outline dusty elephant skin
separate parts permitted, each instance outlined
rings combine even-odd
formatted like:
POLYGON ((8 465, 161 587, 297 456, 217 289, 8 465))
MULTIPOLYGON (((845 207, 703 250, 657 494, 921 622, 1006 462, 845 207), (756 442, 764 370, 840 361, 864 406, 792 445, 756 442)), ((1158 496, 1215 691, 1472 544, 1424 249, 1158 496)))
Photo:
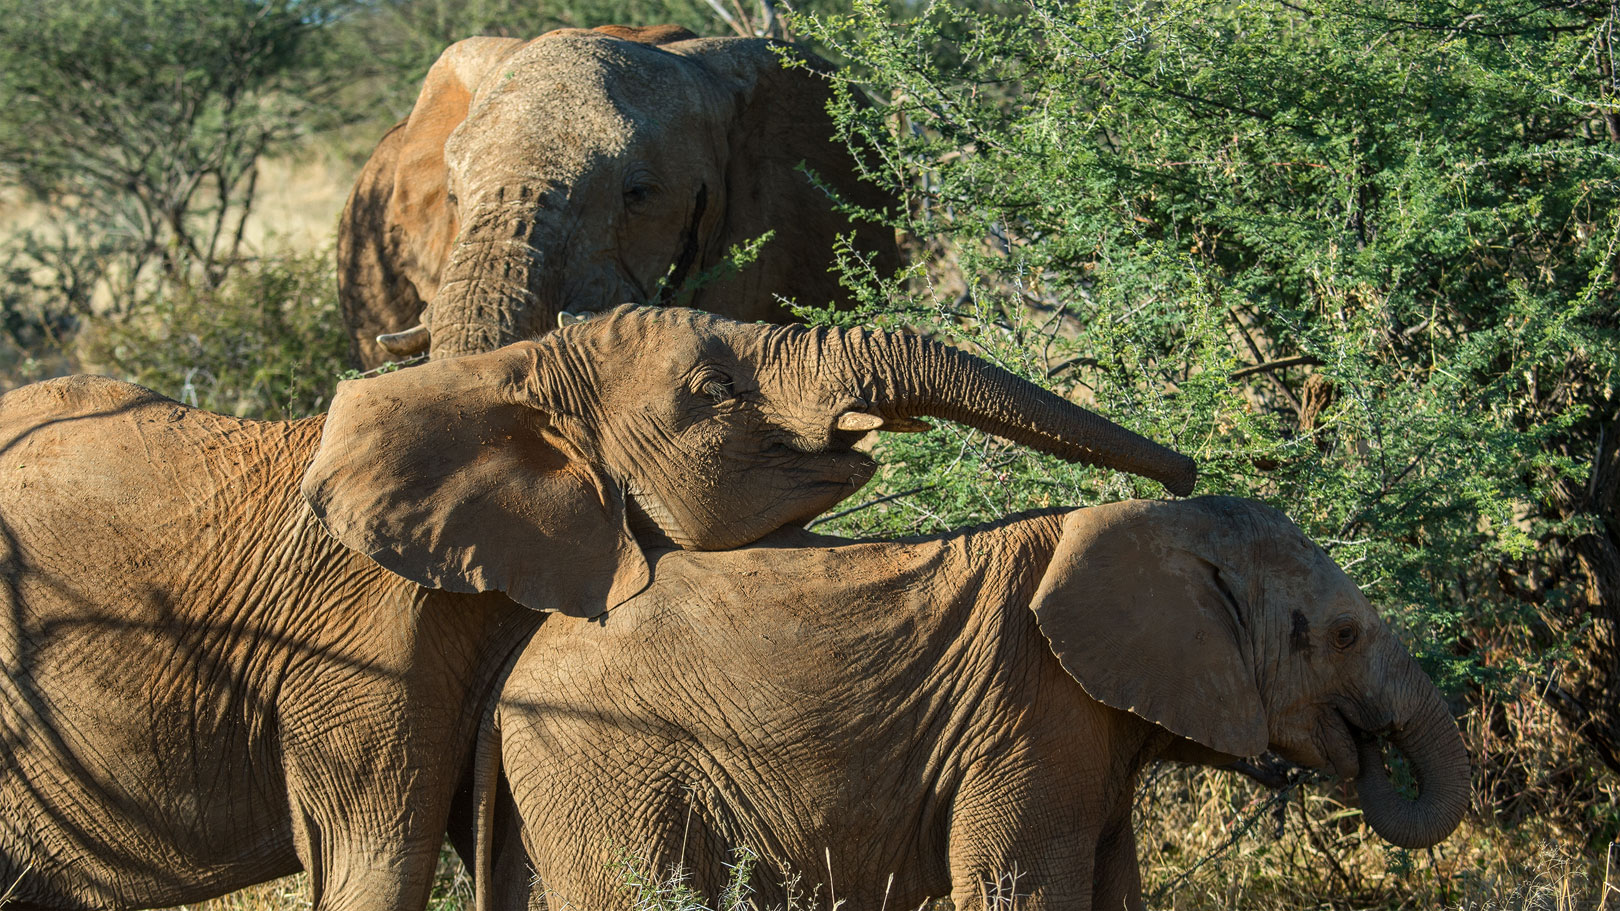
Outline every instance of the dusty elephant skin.
POLYGON ((732 547, 818 514, 861 486, 873 463, 850 446, 871 428, 917 429, 917 414, 956 418, 1072 458, 1137 459, 1191 485, 1190 462, 963 354, 909 336, 742 324, 686 309, 622 308, 540 340, 342 384, 326 417, 287 423, 246 421, 189 409, 139 387, 91 376, 52 380, 0 397, 0 878, 20 907, 135 908, 189 903, 305 867, 321 908, 421 908, 454 799, 500 664, 543 609, 590 617, 633 596, 649 581, 644 546, 732 547))
POLYGON ((555 329, 560 311, 596 311, 625 302, 670 304, 676 292, 718 265, 730 247, 775 231, 756 261, 736 275, 711 281, 682 303, 745 320, 785 320, 778 293, 815 306, 848 298, 830 269, 836 237, 854 232, 857 246, 887 272, 898 262, 892 231, 837 214, 827 193, 800 170, 801 163, 845 199, 880 210, 889 200, 857 176, 855 162, 834 134, 825 106, 831 95, 824 62, 764 39, 699 39, 679 27, 608 28, 564 29, 530 40, 477 37, 452 45, 431 68, 411 115, 383 138, 357 180, 339 227, 340 296, 358 360, 368 367, 430 347, 434 358, 483 351, 555 329), (803 59, 808 68, 783 68, 781 52, 803 59))
POLYGON ((735 846, 746 844, 765 858, 753 881, 766 907, 780 906, 782 867, 799 872, 803 890, 829 879, 846 909, 913 908, 948 895, 959 909, 985 908, 1016 893, 1018 909, 1142 908, 1130 815, 1137 772, 1156 757, 1220 764, 1268 749, 1358 781, 1368 822, 1382 835, 1409 848, 1434 844, 1454 829, 1468 802, 1468 758, 1440 695, 1352 582, 1285 517, 1250 501, 1202 498, 1180 502, 1138 501, 1027 516, 928 540, 860 543, 786 530, 742 551, 662 555, 651 587, 593 624, 558 618, 541 626, 515 661, 481 745, 484 907, 523 907, 527 881, 512 845, 515 818, 551 908, 631 908, 616 862, 631 853, 660 866, 685 863, 697 888, 714 899, 735 846), (1421 791, 1412 803, 1394 794, 1369 732, 1386 732, 1414 765, 1421 791), (490 787, 495 749, 517 811, 490 787))

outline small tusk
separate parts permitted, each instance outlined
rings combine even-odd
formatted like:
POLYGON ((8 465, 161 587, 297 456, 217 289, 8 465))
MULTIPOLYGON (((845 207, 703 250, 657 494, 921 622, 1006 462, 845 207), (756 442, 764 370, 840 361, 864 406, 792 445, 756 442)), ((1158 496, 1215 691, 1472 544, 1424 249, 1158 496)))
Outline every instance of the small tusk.
POLYGON ((421 353, 429 348, 431 341, 430 331, 421 323, 409 329, 395 333, 380 334, 375 338, 376 343, 390 354, 397 356, 409 356, 421 353))
POLYGON ((839 430, 847 431, 867 432, 884 426, 886 422, 881 416, 863 412, 849 411, 838 415, 835 425, 839 430))
POLYGON ((558 324, 559 328, 570 326, 587 321, 599 315, 599 312, 589 310, 576 312, 563 310, 558 312, 558 324))

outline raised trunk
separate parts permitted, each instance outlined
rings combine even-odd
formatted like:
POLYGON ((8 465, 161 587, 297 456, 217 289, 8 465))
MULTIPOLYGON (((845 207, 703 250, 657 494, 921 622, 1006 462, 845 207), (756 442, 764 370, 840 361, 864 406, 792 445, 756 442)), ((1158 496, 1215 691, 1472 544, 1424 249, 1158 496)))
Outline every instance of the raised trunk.
POLYGON ((871 384, 865 393, 871 413, 890 419, 927 415, 957 421, 1064 459, 1123 471, 1156 480, 1176 495, 1190 495, 1196 479, 1196 465, 1190 458, 1128 430, 1049 391, 957 349, 909 334, 874 334, 853 329, 844 339, 854 361, 852 373, 871 384))
MULTIPOLYGON (((1390 740, 1410 761, 1418 787, 1418 797, 1409 801, 1396 791, 1385 770, 1376 742, 1369 738, 1358 743, 1359 773, 1356 780, 1365 818, 1375 832, 1393 844, 1407 848, 1426 848, 1442 840, 1458 825, 1469 804, 1470 764, 1458 728, 1437 691, 1424 679, 1416 710, 1400 723, 1390 740)), ((1411 673, 1420 674, 1414 666, 1411 673)))
POLYGON ((529 224, 522 222, 484 231, 481 236, 459 240, 438 291, 423 320, 431 338, 430 356, 440 358, 483 352, 538 335, 556 326, 556 309, 544 305, 537 290, 541 278, 540 257, 529 241, 529 224))

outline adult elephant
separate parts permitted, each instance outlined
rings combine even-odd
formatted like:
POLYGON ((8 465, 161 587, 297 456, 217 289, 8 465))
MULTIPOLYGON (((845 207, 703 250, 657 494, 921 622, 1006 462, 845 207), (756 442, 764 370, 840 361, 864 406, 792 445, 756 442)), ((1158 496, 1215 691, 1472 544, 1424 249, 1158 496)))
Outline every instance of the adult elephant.
POLYGON ((855 908, 915 908, 948 895, 956 908, 1142 908, 1130 810, 1138 771, 1158 757, 1223 765, 1267 750, 1356 780, 1368 823, 1401 847, 1431 846, 1455 828, 1468 803, 1469 761, 1444 700, 1353 583, 1282 514, 1247 500, 1206 498, 1178 502, 1136 501, 1018 518, 924 540, 852 542, 786 529, 752 547, 725 553, 668 553, 657 560, 653 586, 592 624, 560 617, 541 626, 513 663, 483 742, 482 907, 521 907, 530 877, 514 874, 513 818, 551 908, 634 908, 623 878, 626 855, 656 867, 656 882, 681 863, 699 892, 716 899, 741 845, 764 859, 753 880, 763 907, 781 906, 785 881, 855 908), (1373 735, 1385 733, 1410 761, 1421 787, 1415 802, 1394 793, 1373 735), (490 771, 498 760, 514 803, 496 801, 490 771))
POLYGON ((560 311, 596 311, 627 301, 651 304, 684 303, 744 320, 782 321, 788 316, 775 294, 818 305, 847 299, 832 268, 837 237, 847 234, 886 271, 897 262, 892 232, 875 224, 852 222, 837 210, 828 189, 859 205, 880 210, 888 199, 857 175, 857 166, 824 110, 832 95, 824 61, 763 39, 698 39, 680 27, 630 28, 610 26, 594 30, 562 29, 531 40, 474 37, 451 46, 431 69, 409 118, 387 133, 363 169, 339 223, 339 292, 357 359, 367 367, 430 348, 434 357, 485 351, 556 328, 560 311), (730 276, 717 269, 729 248, 757 238, 775 232, 751 265, 730 276))
POLYGON ((731 547, 816 515, 860 487, 874 466, 853 444, 871 428, 917 429, 917 414, 954 418, 1064 456, 1126 466, 1190 486, 1191 462, 956 350, 905 335, 741 324, 685 309, 624 308, 536 341, 340 385, 328 416, 282 423, 241 420, 184 407, 137 386, 82 376, 27 386, 0 399, 0 878, 14 907, 135 908, 186 904, 305 867, 319 907, 398 909, 424 905, 453 797, 499 667, 543 610, 589 618, 633 596, 650 577, 644 546, 731 547))

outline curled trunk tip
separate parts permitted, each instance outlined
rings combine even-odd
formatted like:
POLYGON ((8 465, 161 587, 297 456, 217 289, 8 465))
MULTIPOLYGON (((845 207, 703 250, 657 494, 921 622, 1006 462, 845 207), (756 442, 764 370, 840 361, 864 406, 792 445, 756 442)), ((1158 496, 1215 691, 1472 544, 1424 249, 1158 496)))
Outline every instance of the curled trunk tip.
POLYGON ((1382 755, 1374 738, 1358 739, 1357 747, 1360 772, 1356 780, 1365 818, 1374 831, 1391 843, 1404 848, 1419 849, 1432 846, 1447 837, 1461 821, 1469 805, 1470 769, 1467 754, 1456 726, 1438 694, 1434 692, 1431 705, 1407 728, 1391 737, 1391 741, 1410 761, 1418 787, 1418 796, 1410 801, 1398 793, 1385 770, 1382 755))

